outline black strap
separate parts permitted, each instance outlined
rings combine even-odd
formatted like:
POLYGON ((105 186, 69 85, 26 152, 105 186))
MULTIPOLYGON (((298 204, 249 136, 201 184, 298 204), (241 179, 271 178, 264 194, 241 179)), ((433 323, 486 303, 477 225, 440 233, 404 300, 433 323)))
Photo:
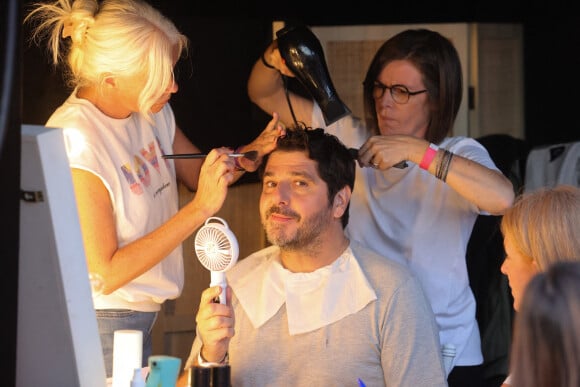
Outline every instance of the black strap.
POLYGON ((290 97, 287 80, 287 76, 281 74, 284 86, 285 93, 289 108, 296 128, 300 127, 294 113, 293 108, 291 104, 290 97))

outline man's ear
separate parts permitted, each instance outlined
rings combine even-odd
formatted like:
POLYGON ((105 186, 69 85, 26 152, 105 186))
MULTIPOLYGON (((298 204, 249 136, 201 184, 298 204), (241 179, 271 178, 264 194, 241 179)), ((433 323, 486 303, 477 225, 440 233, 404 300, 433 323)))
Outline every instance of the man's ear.
POLYGON ((340 189, 336 194, 334 198, 333 205, 333 210, 334 216, 338 218, 342 217, 348 206, 351 196, 351 188, 347 185, 340 189))

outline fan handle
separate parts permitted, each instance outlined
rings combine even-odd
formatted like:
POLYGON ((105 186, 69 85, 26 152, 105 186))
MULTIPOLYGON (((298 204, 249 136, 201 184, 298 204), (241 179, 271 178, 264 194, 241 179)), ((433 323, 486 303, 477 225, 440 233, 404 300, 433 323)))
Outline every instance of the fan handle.
POLYGON ((226 279, 225 272, 221 271, 210 271, 211 277, 210 287, 211 287, 219 285, 222 289, 222 290, 219 296, 219 302, 222 304, 226 304, 226 293, 227 283, 226 279))

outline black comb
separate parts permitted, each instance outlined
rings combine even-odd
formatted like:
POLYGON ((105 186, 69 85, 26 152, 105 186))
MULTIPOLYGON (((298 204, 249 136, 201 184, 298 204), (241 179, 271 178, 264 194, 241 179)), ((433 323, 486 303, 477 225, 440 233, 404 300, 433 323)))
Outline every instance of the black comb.
MULTIPOLYGON (((358 154, 359 150, 355 148, 349 148, 348 150, 351 156, 354 160, 358 160, 358 154)), ((407 161, 405 160, 404 160, 392 166, 399 169, 404 169, 408 167, 407 161)))

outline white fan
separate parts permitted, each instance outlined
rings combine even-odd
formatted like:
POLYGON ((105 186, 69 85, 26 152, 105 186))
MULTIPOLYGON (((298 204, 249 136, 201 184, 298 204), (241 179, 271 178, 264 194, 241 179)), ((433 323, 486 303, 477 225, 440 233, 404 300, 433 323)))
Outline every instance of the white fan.
POLYGON ((198 231, 195 238, 195 250, 199 260, 204 267, 211 271, 211 279, 210 286, 220 285, 222 288, 219 299, 222 304, 226 304, 226 281, 225 272, 232 267, 237 261, 239 253, 239 249, 237 240, 235 236, 229 228, 226 221, 218 217, 210 217, 198 231))

